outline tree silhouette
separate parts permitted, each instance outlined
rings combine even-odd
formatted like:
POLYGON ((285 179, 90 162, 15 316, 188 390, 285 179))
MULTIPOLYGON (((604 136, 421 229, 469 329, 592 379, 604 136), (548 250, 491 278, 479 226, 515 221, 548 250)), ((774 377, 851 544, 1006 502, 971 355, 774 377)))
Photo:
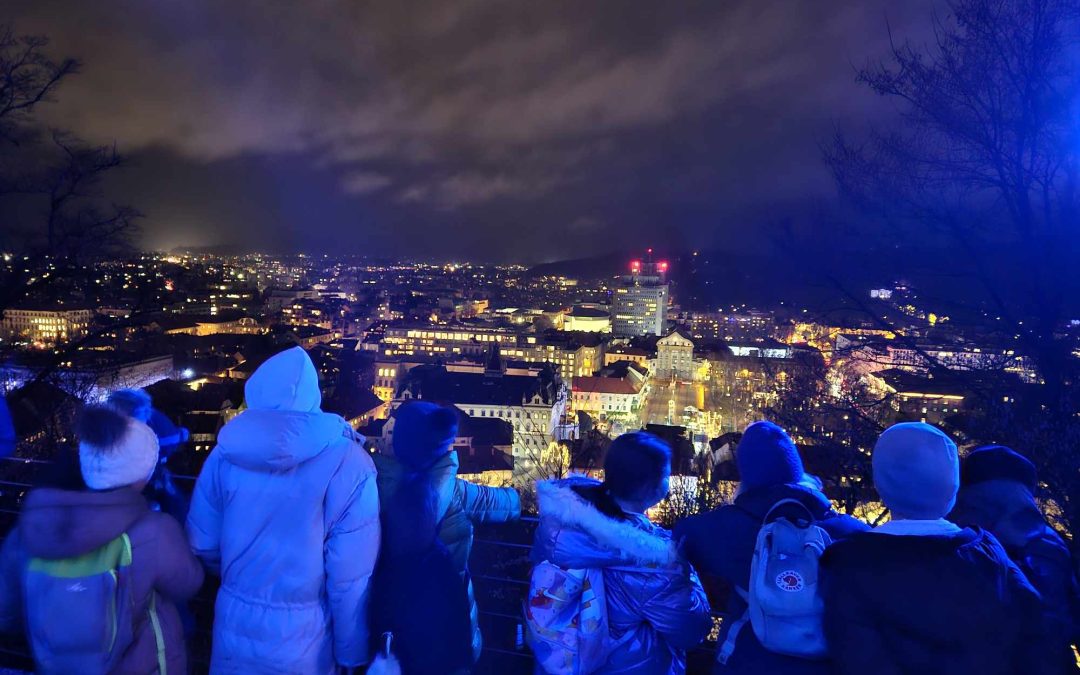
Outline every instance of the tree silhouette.
MULTIPOLYGON (((882 246, 933 237, 954 252, 954 278, 971 284, 954 283, 954 294, 971 293, 968 310, 987 311, 1038 369, 1039 383, 1002 390, 991 386, 976 394, 977 412, 955 422, 972 442, 1005 442, 1030 455, 1040 469, 1045 494, 1064 527, 1074 531, 1080 515, 1080 397, 1075 386, 1080 369, 1072 341, 1063 336, 1070 297, 1080 285, 1075 266, 1080 243, 1077 233, 1077 179, 1080 127, 1077 121, 1080 68, 1075 58, 1080 25, 1080 6, 1068 0, 953 0, 946 16, 934 21, 934 39, 927 47, 894 43, 888 59, 859 69, 857 80, 895 105, 899 123, 853 138, 840 130, 824 150, 841 191, 866 213, 885 223, 882 246)), ((931 372, 948 366, 931 360, 926 365, 931 372)), ((960 306, 964 301, 953 297, 941 299, 960 306)))
POLYGON ((80 276, 85 263, 127 244, 141 214, 135 208, 110 201, 102 185, 105 176, 126 163, 114 146, 90 144, 65 131, 45 127, 38 115, 41 106, 51 101, 64 81, 79 72, 80 62, 69 57, 56 61, 47 54, 49 39, 39 36, 19 36, 11 26, 0 25, 0 211, 5 221, 0 233, 0 250, 9 255, 0 266, 0 311, 60 278, 80 276))

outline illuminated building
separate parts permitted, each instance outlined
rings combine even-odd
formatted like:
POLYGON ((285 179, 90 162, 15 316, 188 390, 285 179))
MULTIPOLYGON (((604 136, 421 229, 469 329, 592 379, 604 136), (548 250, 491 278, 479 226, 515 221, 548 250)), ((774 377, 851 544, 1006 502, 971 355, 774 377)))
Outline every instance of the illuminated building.
POLYGON ((89 309, 56 309, 50 310, 28 309, 6 309, 3 313, 3 319, 0 323, 0 332, 6 339, 23 340, 43 346, 61 343, 81 338, 88 333, 93 311, 89 309))
MULTIPOLYGON (((390 401, 394 398, 407 373, 413 368, 424 365, 441 365, 450 372, 483 373, 486 368, 482 361, 474 360, 448 360, 424 356, 412 357, 385 357, 375 361, 375 377, 372 390, 381 400, 390 401)), ((504 374, 522 376, 536 376, 544 366, 539 363, 528 363, 517 361, 506 361, 504 365, 504 374)))
POLYGON ((865 371, 872 372, 895 368, 917 373, 925 373, 934 368, 942 368, 952 371, 972 371, 1005 372, 1019 376, 1024 382, 1034 383, 1039 381, 1038 371, 1030 358, 1006 346, 993 347, 988 345, 978 346, 967 344, 945 345, 922 342, 878 341, 865 341, 839 336, 837 340, 837 353, 852 362, 866 363, 865 371))
POLYGON ((650 335, 663 335, 666 330, 669 288, 665 281, 669 263, 635 260, 630 263, 630 274, 622 277, 613 292, 613 307, 612 330, 613 334, 620 337, 626 337, 650 335))
POLYGON ((657 341, 656 377, 663 379, 676 379, 686 381, 693 380, 694 372, 694 362, 693 358, 694 342, 678 331, 674 331, 657 341))
POLYGON ((604 346, 600 334, 594 333, 549 331, 541 334, 527 332, 523 329, 483 328, 462 325, 426 326, 388 326, 380 344, 380 353, 384 356, 418 356, 441 357, 448 360, 464 358, 483 358, 491 346, 497 345, 504 358, 531 363, 551 363, 558 367, 560 376, 568 380, 574 377, 590 375, 601 366, 604 346))
POLYGON ((698 312, 694 311, 682 312, 675 317, 676 322, 688 327, 690 336, 696 338, 746 341, 774 338, 777 331, 774 315, 770 312, 754 310, 747 310, 739 312, 698 312))
POLYGON ((493 418, 509 422, 513 430, 512 452, 515 474, 527 473, 555 438, 555 430, 567 414, 569 396, 566 385, 550 366, 533 375, 509 375, 497 351, 493 350, 483 372, 454 372, 441 365, 424 365, 413 368, 406 373, 392 404, 395 408, 407 400, 420 399, 444 405, 452 405, 471 417, 493 418))
POLYGON ((646 376, 633 367, 626 367, 624 376, 618 377, 597 376, 576 378, 573 383, 571 403, 574 410, 586 412, 598 416, 627 415, 635 413, 639 410, 647 393, 646 376))
POLYGON ((564 331, 575 331, 605 333, 610 332, 612 327, 611 316, 609 312, 594 306, 586 306, 578 305, 564 318, 564 331))
POLYGON ((617 345, 606 350, 604 357, 604 365, 607 366, 621 361, 625 361, 637 364, 643 367, 648 367, 648 363, 650 356, 649 352, 642 348, 625 345, 617 345))
POLYGON ((900 421, 919 421, 940 426, 950 418, 966 410, 965 401, 970 384, 965 382, 962 377, 950 378, 927 378, 901 369, 888 369, 868 376, 866 381, 877 391, 887 396, 900 421))
POLYGON ((195 336, 205 336, 223 334, 245 334, 252 335, 261 334, 266 332, 256 319, 235 313, 224 313, 216 315, 192 316, 180 316, 161 319, 154 322, 166 335, 178 335, 183 334, 195 336))
MULTIPOLYGON (((125 352, 80 351, 70 357, 71 360, 60 363, 53 378, 56 384, 66 392, 84 400, 102 400, 112 391, 123 388, 144 388, 162 380, 175 377, 176 371, 172 355, 149 355, 125 352)), ((0 391, 11 391, 34 379, 37 372, 33 367, 13 363, 0 367, 0 391)))
POLYGON ((308 289, 270 289, 266 295, 265 304, 268 311, 273 312, 280 311, 287 306, 291 306, 298 301, 317 301, 321 298, 319 291, 308 289))

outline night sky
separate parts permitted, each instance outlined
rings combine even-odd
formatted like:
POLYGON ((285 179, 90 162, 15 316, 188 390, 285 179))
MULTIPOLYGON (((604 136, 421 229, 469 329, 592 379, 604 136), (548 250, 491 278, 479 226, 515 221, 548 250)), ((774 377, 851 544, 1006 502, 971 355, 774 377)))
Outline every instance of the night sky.
POLYGON ((358 2, 239 0, 7 0, 0 14, 20 32, 49 35, 54 55, 83 59, 85 71, 64 84, 46 119, 96 142, 113 142, 132 158, 132 166, 111 181, 112 195, 145 211, 144 245, 155 248, 223 244, 263 250, 343 251, 381 255, 534 262, 660 243, 690 246, 755 246, 768 239, 770 224, 830 202, 836 193, 817 148, 837 124, 850 128, 889 120, 890 108, 854 82, 854 68, 888 50, 887 21, 896 39, 925 40, 934 0, 738 0, 668 3, 623 0, 579 2, 413 1, 358 2))

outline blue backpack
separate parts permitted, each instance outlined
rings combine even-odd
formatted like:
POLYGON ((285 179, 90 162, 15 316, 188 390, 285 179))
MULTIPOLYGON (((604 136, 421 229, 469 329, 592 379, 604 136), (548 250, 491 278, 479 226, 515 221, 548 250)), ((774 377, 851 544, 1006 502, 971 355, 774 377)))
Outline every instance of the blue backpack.
POLYGON ((824 605, 818 590, 819 559, 831 541, 829 534, 817 525, 808 508, 796 499, 783 499, 770 509, 757 536, 748 589, 736 587, 736 591, 747 601, 747 610, 732 626, 725 641, 718 650, 717 661, 725 664, 732 655, 740 631, 749 622, 762 646, 775 653, 811 659, 824 658, 827 653, 823 624, 824 605))
MULTIPOLYGON (((23 580, 27 635, 39 673, 103 675, 113 671, 134 639, 133 604, 130 587, 132 548, 128 534, 123 534, 99 548, 78 556, 62 559, 31 558, 23 580)), ((157 641, 160 674, 165 674, 163 637, 153 595, 148 615, 157 641)))

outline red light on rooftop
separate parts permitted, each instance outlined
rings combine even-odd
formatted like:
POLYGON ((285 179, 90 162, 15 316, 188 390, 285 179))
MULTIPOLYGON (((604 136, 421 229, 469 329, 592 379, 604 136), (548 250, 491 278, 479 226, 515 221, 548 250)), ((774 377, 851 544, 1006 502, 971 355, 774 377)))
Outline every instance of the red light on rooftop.
POLYGON ((632 271, 639 271, 641 267, 641 261, 639 260, 636 260, 632 261, 630 266, 632 271))
POLYGON ((660 271, 667 271, 668 267, 668 263, 665 261, 663 261, 659 263, 659 267, 660 271))
POLYGON ((653 253, 653 249, 652 248, 648 248, 647 251, 647 253, 651 255, 653 253))

